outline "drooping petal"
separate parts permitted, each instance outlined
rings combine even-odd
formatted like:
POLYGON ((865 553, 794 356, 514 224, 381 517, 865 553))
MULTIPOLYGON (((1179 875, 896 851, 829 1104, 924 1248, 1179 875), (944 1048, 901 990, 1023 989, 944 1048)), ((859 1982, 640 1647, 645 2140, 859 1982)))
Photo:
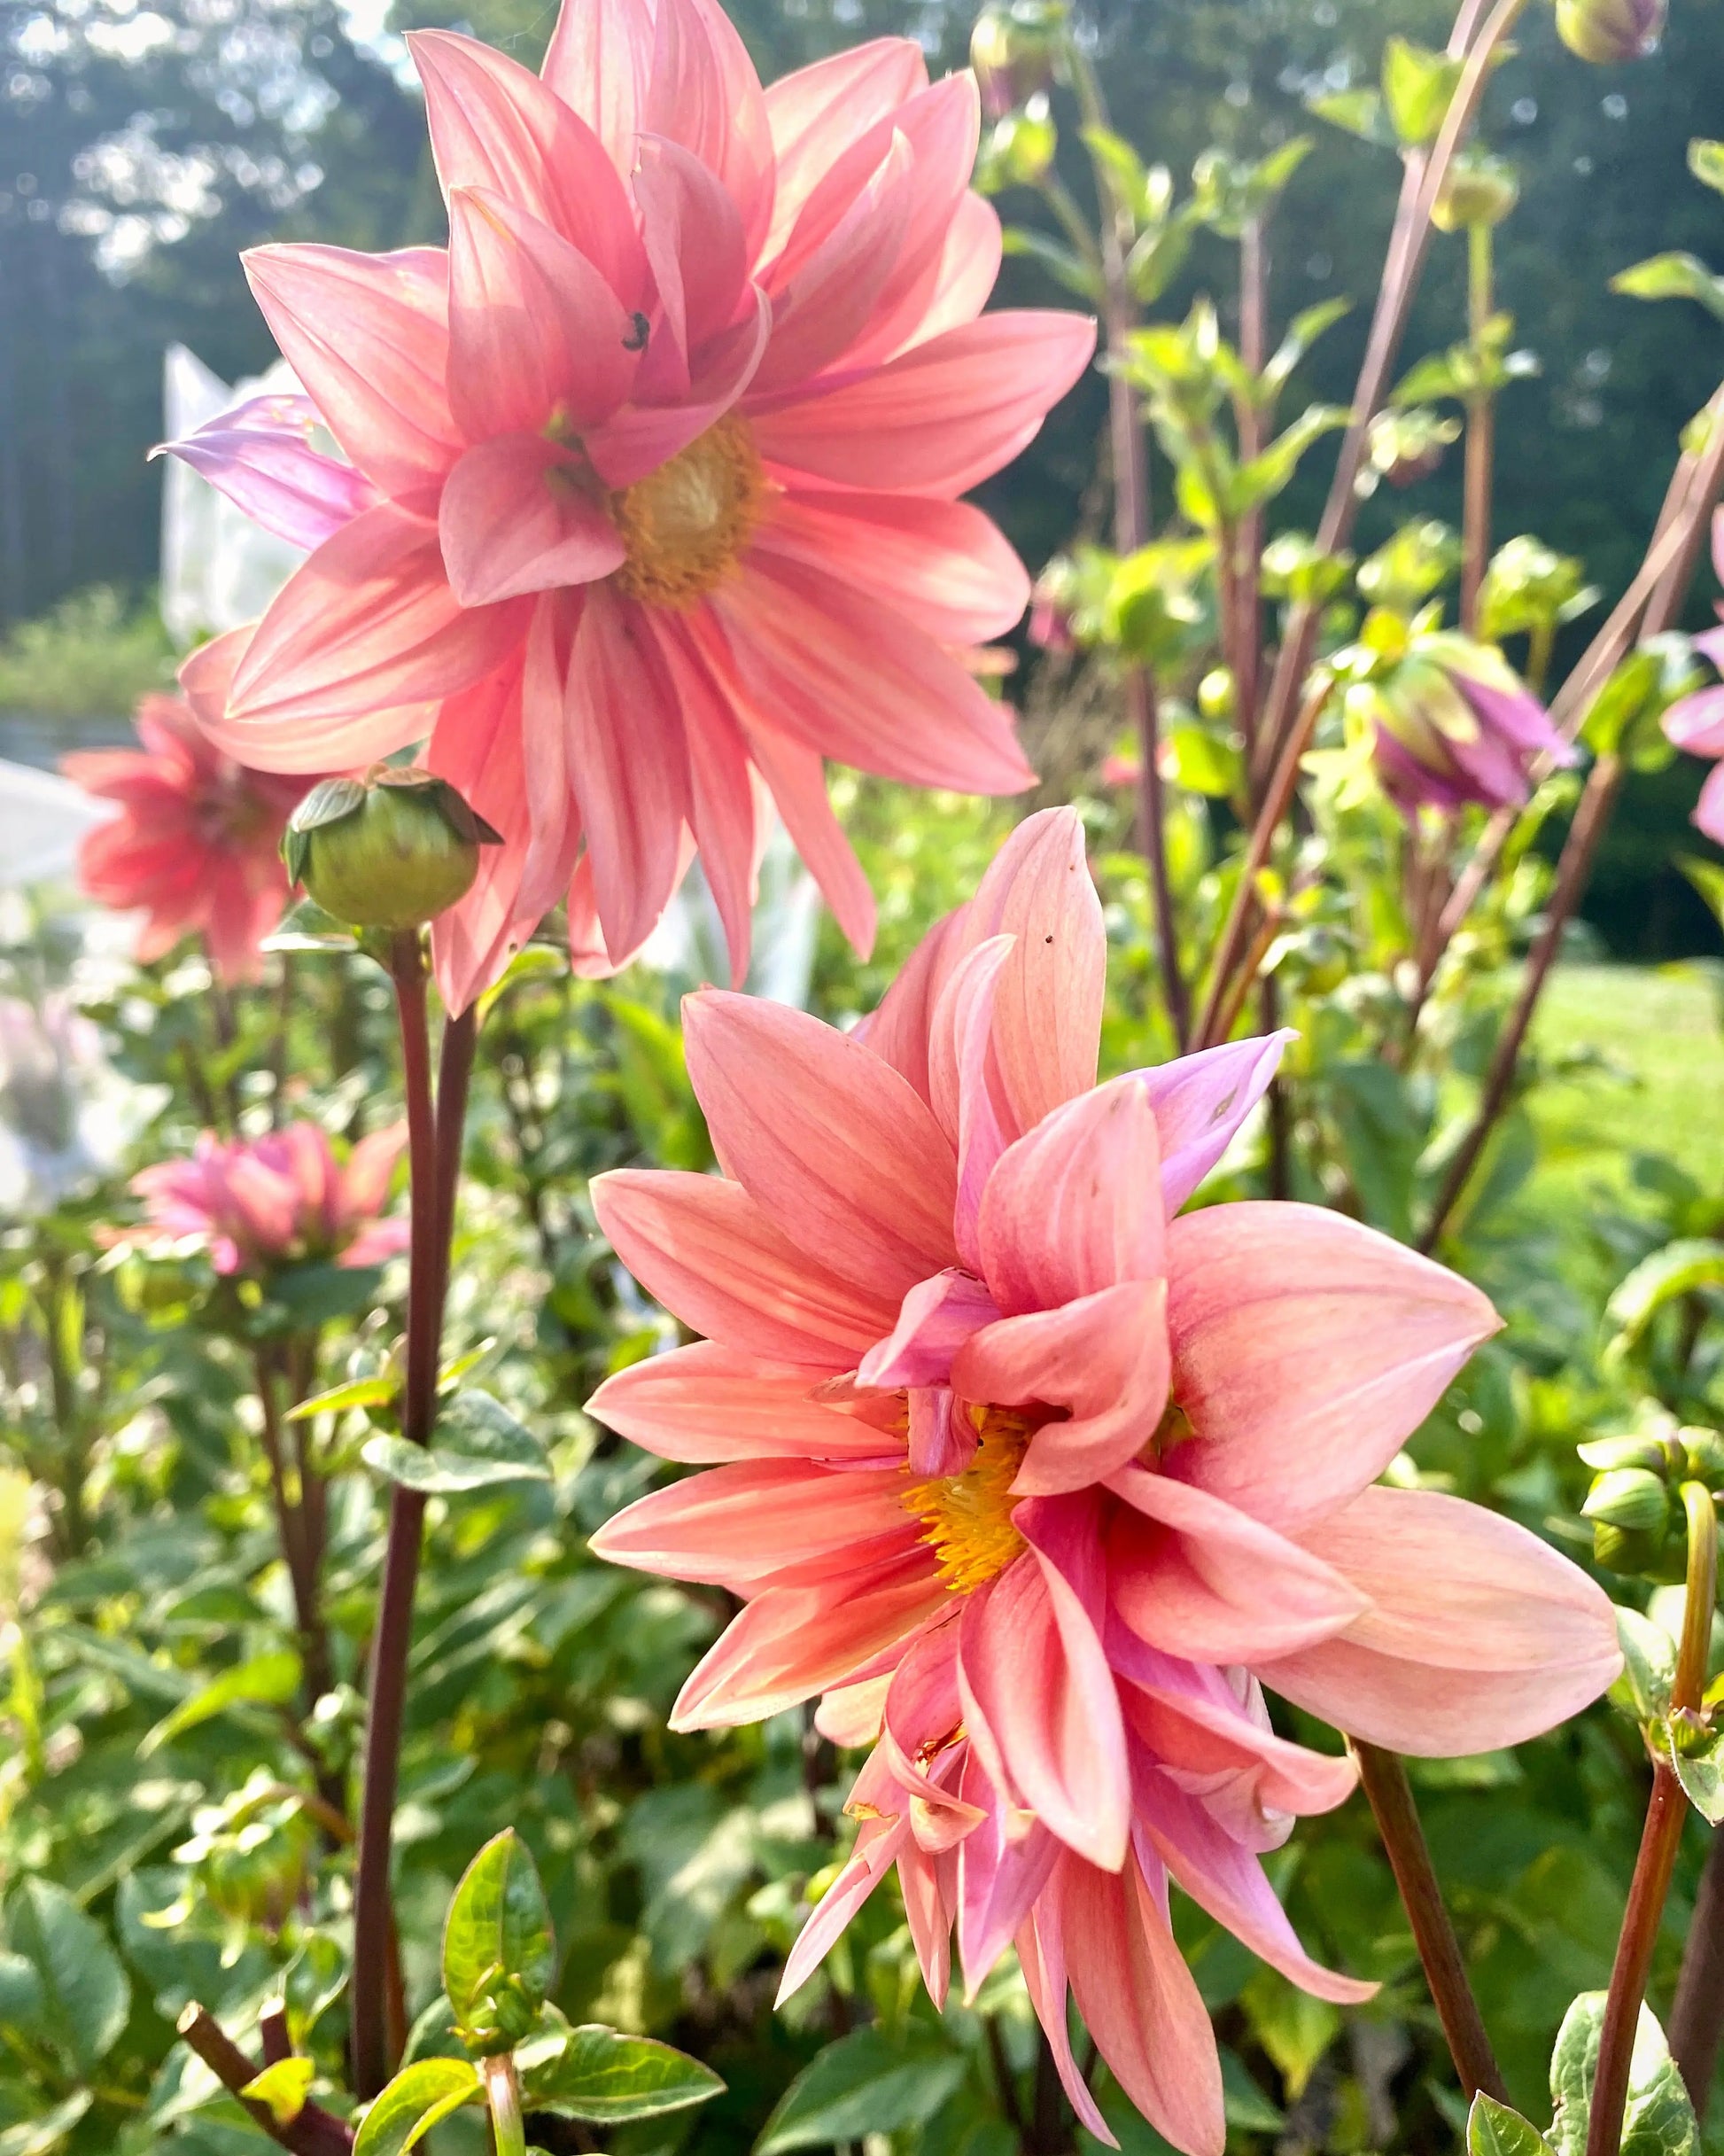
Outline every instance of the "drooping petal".
POLYGON ((927 1108, 898 1073, 860 1044, 800 1011, 760 1000, 708 990, 685 1000, 684 1022, 689 1073, 721 1161, 788 1238, 843 1275, 894 1301, 955 1258, 951 1230, 957 1181, 951 1151, 927 1108))
POLYGON ((1472 1753, 1518 1744, 1580 1711, 1612 1682, 1621 1666, 1611 1603, 1583 1573, 1527 1531, 1478 1506, 1434 1492, 1373 1487, 1362 1491, 1345 1508, 1301 1533, 1301 1542, 1371 1597, 1371 1606, 1339 1638, 1262 1666, 1265 1681, 1285 1696, 1365 1740, 1426 1757, 1472 1753))
POLYGON ((865 960, 873 949, 876 915, 873 889, 831 808, 821 756, 744 710, 739 712, 754 759, 792 842, 853 949, 865 960))
POLYGON ((977 1825, 958 1845, 958 1935, 967 2003, 973 2003, 984 1980, 1023 1925, 1058 1861, 1060 1844, 1040 1821, 1012 1813, 991 1784, 973 1747, 965 1762, 959 1794, 981 1814, 977 1825))
POLYGON ((795 1943, 787 1961, 775 2004, 780 2006, 807 1981, 899 1856, 910 1837, 907 1817, 865 1821, 850 1859, 823 1895, 795 1943))
POLYGON ((873 1458, 888 1449, 881 1430, 812 1397, 814 1380, 805 1366, 764 1364, 757 1357, 702 1341, 636 1363, 607 1379, 586 1404, 587 1412, 632 1442, 665 1459, 698 1464, 757 1457, 799 1457, 817 1461, 873 1458))
POLYGON ((1225 1043, 1134 1074, 1153 1105, 1161 1141, 1164 1202, 1169 1217, 1177 1211, 1218 1161, 1272 1080, 1286 1043, 1298 1036, 1289 1028, 1273 1034, 1225 1043))
POLYGON ((912 495, 796 488, 781 494, 755 541, 757 549, 832 570, 946 645, 963 646, 990 641, 1013 629, 1029 603, 1029 580, 1020 559, 991 520, 973 505, 912 495))
POLYGON ((1009 1314, 1052 1309, 1126 1281, 1153 1281, 1166 1275, 1166 1241, 1156 1118, 1140 1084, 1128 1075, 1057 1108, 1001 1156, 989 1181, 980 1212, 980 1247, 983 1273, 1003 1312, 1009 1314))
POLYGON ((1068 1985, 1060 1894, 1044 1893, 1019 1933, 1015 1942, 1027 1990, 1051 2050, 1061 2085, 1080 2122, 1108 2148, 1118 2148, 1119 2143, 1105 2121, 1073 2054, 1068 2013, 1068 1985))
POLYGON ((828 1372, 847 1370, 873 1342, 889 1331, 896 1313, 891 1304, 868 1296, 789 1243, 741 1186, 716 1178, 677 1171, 616 1171, 594 1179, 591 1194, 601 1227, 623 1261, 647 1290, 692 1327, 727 1348, 828 1372))
POLYGON ((417 506, 430 506, 436 486, 462 447, 444 387, 448 342, 447 260, 440 251, 422 248, 375 256, 322 245, 293 245, 255 248, 242 258, 252 292, 278 345, 346 454, 387 494, 417 506))
POLYGON ((1169 1323, 1174 1355, 1173 1394, 1197 1434, 1176 1456, 1178 1475, 1278 1528, 1295 1528, 1319 1518, 1374 1480, 1428 1413, 1470 1354, 1500 1323, 1487 1297, 1458 1276, 1342 1215, 1302 1204, 1245 1201, 1182 1217, 1169 1227, 1169 1323))
POLYGON ((688 766, 689 815, 703 868, 726 938, 731 969, 730 985, 740 988, 747 978, 763 821, 769 813, 750 768, 748 746, 723 686, 681 617, 670 610, 642 611, 641 619, 656 639, 681 719, 688 766))
POLYGON ((785 1568, 822 1556, 842 1564, 846 1551, 894 1533, 912 1543, 915 1525, 903 1506, 903 1479, 897 1470, 837 1472, 804 1461, 771 1459, 732 1462, 647 1494, 612 1515, 590 1539, 593 1552, 610 1561, 672 1577, 719 1584, 746 1594, 785 1568))
POLYGON ((1164 1281, 1126 1281, 1054 1309, 1006 1318, 974 1335, 953 1358, 952 1385, 964 1397, 1006 1405, 1044 1405, 1068 1409, 1068 1419, 1046 1422, 1034 1435, 1013 1488, 1022 1497, 1072 1491, 1105 1477, 1132 1457, 1154 1433, 1166 1407, 1169 1374, 1164 1281))
POLYGON ((453 469, 441 494, 439 515, 439 540, 452 591, 461 605, 467 607, 602 579, 623 566, 626 551, 609 515, 575 482, 570 455, 537 433, 516 432, 496 436, 469 449, 453 469))

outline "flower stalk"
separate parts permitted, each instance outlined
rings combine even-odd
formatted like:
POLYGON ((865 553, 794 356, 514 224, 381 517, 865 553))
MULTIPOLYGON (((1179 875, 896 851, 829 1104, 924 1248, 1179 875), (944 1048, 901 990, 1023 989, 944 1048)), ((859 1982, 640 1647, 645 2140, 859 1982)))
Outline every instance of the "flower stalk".
MULTIPOLYGON (((1495 399, 1487 383, 1481 383, 1468 401, 1464 479, 1463 550, 1461 599, 1461 625, 1470 634, 1477 632, 1480 593, 1490 553, 1495 399)), ((1483 373, 1493 302, 1493 244, 1491 225, 1480 220, 1466 227, 1468 272, 1468 316, 1470 339, 1483 373)))
POLYGON ((504 2052, 486 2058, 482 2063, 482 2073, 491 2119, 494 2156, 525 2156, 526 2148, 521 2090, 513 2053, 504 2052))

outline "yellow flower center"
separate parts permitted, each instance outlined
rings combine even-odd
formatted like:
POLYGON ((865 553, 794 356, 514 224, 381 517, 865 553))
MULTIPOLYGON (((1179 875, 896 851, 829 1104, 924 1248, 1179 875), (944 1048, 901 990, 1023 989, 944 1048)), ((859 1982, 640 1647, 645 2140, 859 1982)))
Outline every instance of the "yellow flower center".
POLYGON ((942 1579, 951 1593, 969 1593, 999 1573, 1018 1556, 1026 1545, 1011 1517, 1018 1500, 1010 1489, 1040 1418, 1013 1409, 977 1405, 969 1410, 979 1436, 978 1450, 968 1467, 959 1475, 913 1482, 903 1494, 904 1507, 925 1524, 922 1539, 935 1553, 942 1579))
POLYGON ((764 503, 766 484, 748 421, 733 413, 721 418, 684 449, 641 480, 610 494, 608 509, 628 554, 614 581, 630 595, 646 603, 683 609, 702 597, 726 576, 749 543, 764 503))

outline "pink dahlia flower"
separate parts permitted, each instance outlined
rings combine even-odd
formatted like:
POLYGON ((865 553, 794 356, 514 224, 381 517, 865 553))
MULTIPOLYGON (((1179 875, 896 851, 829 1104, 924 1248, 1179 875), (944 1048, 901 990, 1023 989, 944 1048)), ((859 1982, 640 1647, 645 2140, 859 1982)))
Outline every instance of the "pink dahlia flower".
POLYGON ((406 1219, 380 1218, 408 1132, 404 1121, 362 1139, 339 1163, 322 1126, 303 1120, 254 1141, 223 1141, 209 1132, 200 1135, 191 1158, 154 1164, 137 1174, 130 1187, 145 1203, 145 1223, 125 1240, 195 1239, 206 1246, 217 1273, 261 1273, 281 1263, 320 1258, 350 1269, 377 1265, 407 1248, 409 1228, 406 1219))
POLYGON ((1376 724, 1375 758, 1385 790, 1406 809, 1428 805, 1447 813, 1470 803, 1491 808, 1524 805, 1530 792, 1532 766, 1542 756, 1558 767, 1573 764, 1576 752, 1552 725, 1547 712, 1495 649, 1454 631, 1431 630, 1414 634, 1398 661, 1371 681, 1349 690, 1349 697, 1376 724))
POLYGON ((594 972, 620 965, 650 932, 697 844, 741 977, 765 808, 773 801, 850 937, 868 946, 874 904, 826 801, 823 757, 917 784, 996 795, 1033 782, 1006 713, 953 655, 1012 627, 1029 594, 1024 569, 990 520, 958 497, 1017 455, 1090 361, 1094 323, 1068 312, 982 314, 1001 258, 998 216, 968 186, 980 126, 972 76, 930 83, 914 43, 884 39, 762 88, 733 26, 710 0, 581 0, 564 8, 540 76, 462 35, 429 31, 411 39, 449 217, 450 245, 374 258, 311 245, 265 247, 246 258, 254 292, 309 401, 264 400, 176 446, 253 515, 315 550, 258 625, 197 654, 183 678, 215 740, 269 768, 361 765, 430 735, 427 758, 506 838, 439 937, 439 976, 453 1003, 466 1004, 547 909, 566 895, 577 962, 594 972), (319 455, 308 434, 320 418, 351 463, 319 455))
MULTIPOLYGON (((1680 699, 1665 713, 1662 723, 1665 733, 1674 746, 1701 758, 1724 759, 1724 681, 1680 699)), ((1692 819, 1696 826, 1715 843, 1724 844, 1724 761, 1719 761, 1704 783, 1692 819)), ((1695 637, 1694 644, 1724 676, 1724 626, 1695 637)), ((1724 581, 1724 513, 1713 518, 1712 553, 1716 573, 1724 581)), ((1716 609, 1724 623, 1724 603, 1716 609)))
POLYGON ((1519 1742, 1593 1700, 1619 1667, 1610 1603, 1581 1573, 1524 1529, 1457 1499, 1376 1482, 1497 1318, 1476 1288, 1349 1218, 1297 1203, 1242 1203, 1180 1213, 1270 1081, 1285 1036, 1232 1044, 1096 1086, 1106 938, 1076 817, 1066 809, 1021 825, 968 904, 935 928, 866 1026, 845 1036, 798 1012, 709 991, 685 1006, 689 1066, 725 1176, 624 1171, 594 1185, 602 1228, 641 1284, 704 1338, 608 1380, 592 1412, 653 1452, 708 1468, 626 1507, 594 1540, 613 1561, 730 1589, 746 1606, 688 1679, 673 1713, 682 1729, 751 1720, 820 1694, 819 1724, 839 1742, 875 1745, 851 1800, 862 1824, 854 1856, 796 1947, 786 1982, 800 1981, 874 1884, 896 1864, 930 1989, 943 1995, 952 1927, 971 1990, 1012 1941, 1076 2107, 1104 2133, 1065 2036, 1068 1985, 1122 2087, 1178 2147, 1211 2156, 1223 2146, 1221 2083, 1208 2021, 1167 1925, 1169 1878, 1293 1980, 1331 1999, 1362 1992, 1304 1956, 1257 1861, 1301 1814, 1340 1802, 1354 1770, 1271 1732, 1259 1684, 1362 1738, 1415 1754, 1459 1754, 1519 1742))
POLYGON ((79 883, 89 897, 115 910, 144 909, 148 915, 136 951, 144 961, 162 956, 190 932, 200 935, 217 977, 229 984, 256 977, 262 941, 277 925, 290 887, 277 849, 289 814, 312 782, 311 777, 290 778, 247 769, 205 737, 185 701, 164 695, 144 697, 136 716, 140 748, 82 751, 62 759, 61 771, 89 793, 116 803, 120 812, 86 834, 79 855, 79 883))

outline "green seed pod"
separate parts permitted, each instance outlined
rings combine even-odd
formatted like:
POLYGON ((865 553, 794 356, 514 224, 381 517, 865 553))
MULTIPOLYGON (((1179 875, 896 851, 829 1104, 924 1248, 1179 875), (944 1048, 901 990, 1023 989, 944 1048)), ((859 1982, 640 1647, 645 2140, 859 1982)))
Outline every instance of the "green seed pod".
POLYGON ((461 900, 476 879, 480 845, 502 841, 447 782, 423 769, 377 766, 362 779, 332 778, 312 789, 292 814, 281 847, 290 876, 324 912, 348 927, 393 931, 418 928, 461 900))
POLYGON ((1620 64, 1642 58, 1655 51, 1661 39, 1667 14, 1667 0, 1556 0, 1556 19, 1558 35, 1570 51, 1584 60, 1599 65, 1620 64))
POLYGON ((1681 1580, 1684 1573, 1683 1550, 1678 1545, 1674 1556, 1665 1537, 1631 1531, 1603 1522, 1594 1522, 1594 1557, 1602 1568, 1623 1576, 1649 1578, 1667 1584, 1681 1580))
POLYGON ((1494 228, 1510 214, 1518 200, 1519 181, 1514 167, 1505 160, 1486 152, 1475 152, 1458 154, 1450 167, 1433 211, 1433 222, 1444 232, 1455 232, 1476 227, 1494 228))

